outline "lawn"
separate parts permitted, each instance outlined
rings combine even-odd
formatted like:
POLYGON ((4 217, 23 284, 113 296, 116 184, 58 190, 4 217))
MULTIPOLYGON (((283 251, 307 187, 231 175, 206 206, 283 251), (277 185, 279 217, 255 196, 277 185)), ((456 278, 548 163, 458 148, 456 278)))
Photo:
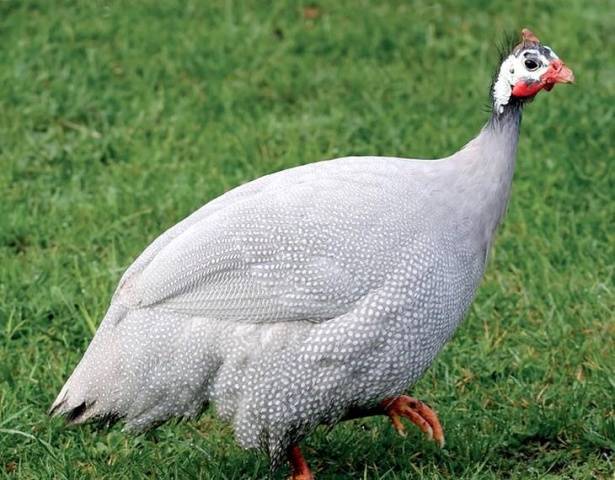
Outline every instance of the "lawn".
POLYGON ((506 1, 380 2, 375 1, 261 2, 121 2, 117 1, 25 2, 2 0, 0 8, 0 479, 154 478, 251 479, 268 475, 266 457, 237 448, 230 429, 207 411, 196 422, 172 422, 147 435, 129 436, 120 429, 65 428, 60 419, 49 420, 45 412, 85 349, 105 311, 121 273, 152 239, 201 205, 239 183, 291 166, 355 153, 430 158, 451 154, 477 133, 488 117, 488 88, 498 60, 496 45, 505 32, 528 26, 572 66, 578 83, 541 94, 525 111, 512 199, 493 251, 485 279, 465 323, 412 393, 437 408, 447 436, 447 446, 441 451, 411 428, 407 438, 398 437, 383 417, 361 420, 318 431, 306 441, 305 452, 319 479, 614 479, 615 415, 614 228, 615 10, 611 1, 511 2, 506 1))

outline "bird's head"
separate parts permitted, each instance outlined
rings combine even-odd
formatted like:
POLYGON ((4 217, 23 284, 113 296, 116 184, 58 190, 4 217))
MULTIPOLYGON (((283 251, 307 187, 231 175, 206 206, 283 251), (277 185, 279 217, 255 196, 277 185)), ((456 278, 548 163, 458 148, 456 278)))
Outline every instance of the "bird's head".
POLYGON ((556 83, 572 83, 574 79, 574 74, 555 53, 550 47, 543 45, 535 35, 529 29, 523 29, 521 33, 522 39, 520 43, 513 48, 511 53, 503 59, 493 86, 493 93, 494 107, 498 113, 502 112, 505 106, 514 101, 526 101, 531 99, 542 89, 550 91, 556 83))

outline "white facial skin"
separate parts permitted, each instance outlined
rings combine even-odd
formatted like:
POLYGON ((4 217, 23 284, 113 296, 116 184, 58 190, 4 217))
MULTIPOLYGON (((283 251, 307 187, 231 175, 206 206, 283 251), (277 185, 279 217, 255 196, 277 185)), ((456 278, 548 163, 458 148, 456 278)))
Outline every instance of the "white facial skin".
POLYGON ((512 89, 520 80, 524 80, 526 83, 539 82, 543 74, 546 72, 551 61, 558 58, 556 54, 547 46, 536 47, 532 46, 514 52, 503 61, 496 81, 493 88, 494 107, 497 113, 502 113, 505 105, 507 105, 510 100, 512 89))

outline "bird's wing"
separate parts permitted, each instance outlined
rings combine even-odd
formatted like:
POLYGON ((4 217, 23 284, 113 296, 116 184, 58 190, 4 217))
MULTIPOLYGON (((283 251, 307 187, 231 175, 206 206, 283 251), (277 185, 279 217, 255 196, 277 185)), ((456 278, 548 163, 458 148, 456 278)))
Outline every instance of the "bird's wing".
POLYGON ((382 175, 360 165, 366 162, 347 162, 334 168, 330 166, 308 169, 293 175, 286 173, 257 188, 248 186, 248 193, 215 200, 210 211, 185 223, 180 232, 168 232, 166 240, 136 268, 131 267, 120 283, 114 299, 132 308, 154 307, 188 315, 229 321, 268 322, 299 320, 322 321, 347 312, 360 299, 383 282, 389 267, 394 265, 396 252, 405 235, 401 213, 390 206, 399 201, 399 193, 382 175))

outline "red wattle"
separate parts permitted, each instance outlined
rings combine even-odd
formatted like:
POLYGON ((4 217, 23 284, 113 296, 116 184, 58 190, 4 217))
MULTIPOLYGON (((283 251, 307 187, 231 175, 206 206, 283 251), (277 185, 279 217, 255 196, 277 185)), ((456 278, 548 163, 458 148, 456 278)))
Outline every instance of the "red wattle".
POLYGON ((512 95, 516 97, 526 97, 535 95, 539 91, 545 86, 543 82, 526 83, 522 80, 515 84, 512 90, 512 95))

